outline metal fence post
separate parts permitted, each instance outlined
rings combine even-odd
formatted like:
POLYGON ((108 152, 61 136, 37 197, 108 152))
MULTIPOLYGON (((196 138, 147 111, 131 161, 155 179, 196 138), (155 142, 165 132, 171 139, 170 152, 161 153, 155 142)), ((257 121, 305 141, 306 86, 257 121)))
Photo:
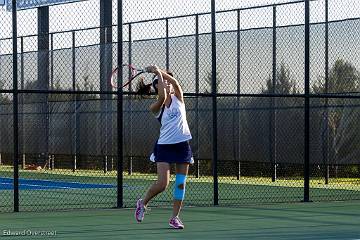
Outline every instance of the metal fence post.
POLYGON ((310 193, 310 158, 309 154, 310 140, 310 129, 309 131, 310 125, 310 87, 310 0, 304 0, 305 6, 305 67, 304 65, 305 71, 305 98, 304 121, 305 121, 304 128, 305 126, 304 133, 304 202, 309 202, 310 200, 309 191, 310 193))
POLYGON ((17 53, 18 55, 17 48, 17 19, 16 4, 16 0, 12 0, 12 30, 13 52, 12 56, 13 64, 13 74, 12 72, 13 78, 13 138, 14 150, 13 148, 14 153, 13 157, 14 175, 14 212, 19 212, 19 166, 18 168, 19 160, 19 150, 18 127, 18 68, 17 53))
MULTIPOLYGON (((121 87, 117 88, 117 133, 118 139, 117 144, 118 142, 117 153, 117 207, 122 209, 123 205, 123 92, 121 87)), ((122 35, 123 29, 123 0, 117 0, 118 5, 117 20, 117 35, 118 43, 117 54, 117 58, 118 66, 122 65, 123 61, 123 33, 122 35)), ((118 76, 124 76, 123 75, 123 71, 122 67, 120 67, 118 71, 118 76)), ((123 86, 122 85, 122 77, 117 78, 118 86, 123 86)))
POLYGON ((52 32, 50 35, 50 53, 51 51, 50 60, 50 86, 51 90, 54 90, 54 35, 52 32))
POLYGON ((165 19, 166 23, 166 68, 168 71, 170 66, 169 59, 170 61, 169 56, 169 19, 167 18, 165 19))
MULTIPOLYGON (((325 113, 324 111, 325 117, 324 115, 325 130, 323 142, 323 152, 324 166, 325 184, 329 184, 329 111, 328 107, 329 103, 329 99, 325 97, 325 113)), ((328 0, 325 0, 325 93, 326 95, 329 91, 328 86, 329 86, 328 82, 329 78, 329 37, 328 10, 328 0)))
POLYGON ((44 92, 38 94, 40 114, 39 117, 44 126, 45 131, 40 138, 45 150, 41 152, 41 156, 42 160, 46 163, 49 159, 49 95, 48 91, 49 89, 49 25, 49 6, 42 6, 37 9, 38 21, 37 20, 38 30, 38 57, 37 61, 38 67, 37 71, 38 73, 37 79, 38 81, 38 85, 37 89, 44 92))
MULTIPOLYGON (((112 4, 112 0, 101 0, 100 3, 100 87, 101 91, 108 91, 112 89, 108 80, 112 70, 112 4)), ((109 152, 111 152, 112 141, 112 126, 111 122, 112 114, 111 116, 112 103, 111 99, 105 94, 100 94, 101 104, 101 120, 105 119, 102 125, 103 133, 100 138, 103 145, 102 152, 103 169, 104 173, 107 173, 108 169, 109 152)))
MULTIPOLYGON (((77 107, 77 94, 74 94, 73 96, 74 116, 74 120, 73 125, 74 123, 73 143, 73 168, 73 172, 75 172, 77 168, 77 159, 78 137, 77 139, 78 131, 78 127, 77 122, 78 124, 77 107)), ((75 35, 75 31, 72 31, 72 90, 76 92, 76 54, 75 49, 76 45, 75 40, 76 42, 75 35)))
MULTIPOLYGON (((50 54, 51 52, 50 59, 50 89, 53 90, 54 90, 54 35, 52 32, 50 35, 50 54)), ((49 159, 49 166, 51 170, 54 170, 55 164, 55 154, 50 154, 49 159)), ((49 125, 51 125, 51 119, 49 114, 49 121, 48 119, 49 125)), ((49 132, 49 136, 51 136, 51 132, 50 134, 51 129, 50 127, 49 132)))
MULTIPOLYGON (((54 90, 54 35, 52 32, 50 35, 50 54, 51 52, 50 59, 50 89, 53 90, 54 90)), ((50 154, 49 161, 50 169, 53 170, 54 170, 55 163, 54 165, 55 158, 55 156, 54 154, 50 154)), ((48 121, 50 126, 51 123, 51 119, 49 114, 49 119, 48 121)), ((50 130, 51 132, 51 128, 49 128, 49 135, 51 136, 50 130)))
MULTIPOLYGON (((237 148, 238 158, 237 171, 236 176, 237 174, 237 180, 239 180, 241 176, 241 114, 240 107, 241 107, 240 103, 241 99, 239 95, 241 94, 241 58, 240 54, 241 48, 241 40, 240 35, 241 31, 240 14, 240 10, 237 10, 237 94, 238 94, 236 107, 237 113, 237 120, 233 122, 239 123, 238 124, 238 150, 237 148)), ((235 143, 234 146, 236 146, 235 143)))
MULTIPOLYGON (((128 141, 130 144, 129 156, 128 161, 128 174, 131 175, 133 171, 133 146, 132 142, 133 126, 132 107, 131 95, 128 95, 128 110, 129 108, 128 114, 130 119, 129 120, 128 122, 130 125, 128 132, 129 130, 129 137, 128 141)), ((131 66, 132 62, 132 26, 133 25, 129 24, 128 31, 128 41, 128 62, 131 66)), ((128 89, 129 92, 133 91, 132 90, 132 82, 130 82, 128 89)), ((128 75, 131 76, 131 70, 129 69, 128 75)))
MULTIPOLYGON (((200 75, 199 66, 199 16, 195 14, 195 93, 199 95, 199 77, 200 79, 199 73, 200 75)), ((200 163, 199 156, 200 146, 199 125, 200 124, 199 117, 199 96, 196 96, 196 101, 195 105, 196 113, 196 122, 197 122, 195 130, 196 142, 196 149, 197 153, 195 161, 195 174, 196 178, 200 178, 200 163)))
MULTIPOLYGON (((272 182, 275 182, 277 177, 277 173, 276 152, 276 98, 272 97, 270 99, 270 121, 269 125, 270 127, 269 131, 270 153, 270 158, 272 177, 272 182)), ((276 6, 273 6, 273 26, 272 30, 273 36, 273 50, 272 54, 273 56, 272 62, 272 94, 276 94, 277 92, 276 86, 277 82, 277 46, 276 23, 276 6)))
POLYGON ((213 112, 212 110, 213 124, 212 138, 213 148, 213 154, 212 152, 213 164, 214 198, 214 205, 219 205, 218 200, 219 202, 218 195, 218 166, 217 131, 217 76, 216 78, 217 73, 216 62, 217 58, 216 51, 216 7, 215 0, 211 0, 211 42, 212 64, 212 100, 212 104, 213 112))
MULTIPOLYGON (((104 141, 105 146, 103 156, 103 169, 104 173, 107 173, 108 169, 109 153, 111 152, 112 140, 112 117, 111 113, 112 107, 112 102, 111 98, 107 95, 102 94, 100 98, 101 98, 101 108, 105 110, 105 115, 101 119, 105 118, 105 137, 104 141)), ((104 41, 101 47, 103 55, 102 56, 103 61, 102 62, 102 76, 107 80, 109 75, 111 74, 112 60, 112 26, 108 27, 105 27, 104 36, 104 41)), ((105 81, 103 86, 106 91, 110 90, 109 82, 105 81)), ((112 21, 111 19, 107 21, 112 21)), ((110 10, 105 10, 108 11, 110 10)))
MULTIPOLYGON (((25 145, 25 137, 24 118, 24 94, 21 94, 20 99, 20 114, 19 118, 21 133, 21 137, 20 141, 22 160, 22 169, 25 169, 26 165, 25 145)), ((20 47, 21 51, 20 56, 20 89, 24 90, 25 89, 24 76, 24 37, 20 37, 20 47)))

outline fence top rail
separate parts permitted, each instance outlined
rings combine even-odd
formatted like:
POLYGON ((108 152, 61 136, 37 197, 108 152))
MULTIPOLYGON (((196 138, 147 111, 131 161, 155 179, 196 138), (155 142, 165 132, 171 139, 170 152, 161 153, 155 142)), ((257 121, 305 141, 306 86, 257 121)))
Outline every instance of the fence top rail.
MULTIPOLYGON (((238 94, 232 93, 218 93, 214 94, 210 93, 195 93, 187 92, 183 94, 187 97, 240 97, 253 97, 276 98, 306 98, 307 96, 305 93, 288 94, 268 93, 242 93, 238 94)), ((15 91, 20 94, 25 94, 29 93, 38 94, 70 94, 74 95, 79 94, 87 94, 110 95, 116 95, 119 93, 116 91, 102 91, 94 90, 90 91, 86 90, 43 90, 23 89, 19 89, 15 91)), ((345 99, 360 99, 360 92, 345 92, 341 93, 310 93, 308 96, 310 98, 319 98, 338 99, 336 98, 345 99)), ((4 93, 13 94, 15 90, 13 89, 0 89, 0 93, 4 93)), ((124 91, 123 93, 126 95, 139 95, 135 92, 124 91)))
MULTIPOLYGON (((303 3, 305 1, 303 0, 299 0, 295 1, 291 1, 287 2, 277 3, 262 5, 251 6, 247 7, 239 8, 224 10, 216 11, 216 13, 222 13, 238 11, 243 11, 247 10, 256 9, 266 8, 280 6, 295 4, 303 3)), ((130 22, 126 22, 122 25, 130 25, 150 22, 161 21, 172 19, 184 18, 197 16, 208 15, 212 13, 210 12, 201 12, 203 13, 198 13, 181 15, 166 17, 150 19, 136 21, 130 22)), ((116 25, 118 24, 111 24, 113 25, 108 25, 100 27, 99 26, 86 28, 76 29, 61 31, 57 31, 46 33, 44 33, 44 35, 65 34, 63 33, 78 32, 99 29, 107 29, 118 26, 116 25)), ((26 38, 40 36, 42 36, 38 34, 32 34, 28 35, 18 36, 18 38, 26 38)), ((7 40, 12 40, 12 36, 7 38, 0 38, 0 41, 7 40)), ((319 0, 317 0, 310 0, 310 2, 315 2, 319 0)))

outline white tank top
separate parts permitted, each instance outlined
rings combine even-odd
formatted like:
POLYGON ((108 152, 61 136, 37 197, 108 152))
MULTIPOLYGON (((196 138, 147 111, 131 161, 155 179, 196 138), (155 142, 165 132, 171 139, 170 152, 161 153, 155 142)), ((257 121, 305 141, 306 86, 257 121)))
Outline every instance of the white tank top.
POLYGON ((173 144, 190 140, 192 138, 187 121, 186 116, 185 104, 178 99, 175 95, 171 95, 171 99, 172 99, 171 103, 169 107, 163 106, 164 109, 156 116, 159 120, 161 124, 160 132, 160 136, 157 143, 160 144, 173 144))

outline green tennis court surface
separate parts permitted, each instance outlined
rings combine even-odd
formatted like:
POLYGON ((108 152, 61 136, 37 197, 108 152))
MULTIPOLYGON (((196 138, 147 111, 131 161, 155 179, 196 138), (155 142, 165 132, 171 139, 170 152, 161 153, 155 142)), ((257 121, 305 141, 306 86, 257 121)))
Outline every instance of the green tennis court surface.
POLYGON ((143 223, 139 224, 135 222, 133 215, 133 209, 119 209, 99 210, 35 213, 31 212, 19 213, 6 213, 0 215, 1 239, 127 239, 360 239, 360 200, 350 202, 314 203, 278 204, 259 206, 246 206, 237 208, 225 207, 207 207, 185 208, 182 213, 182 218, 185 224, 185 230, 173 230, 168 228, 167 221, 171 212, 171 208, 154 208, 147 214, 143 223), (4 230, 11 233, 25 231, 35 232, 48 231, 57 234, 52 236, 34 236, 30 238, 22 236, 15 236, 9 237, 4 235, 4 230))
MULTIPOLYGON (((74 173, 70 170, 60 170, 56 171, 20 171, 20 211, 47 211, 73 209, 104 208, 111 208, 116 206, 116 172, 109 172, 105 174, 100 171, 90 171, 80 170, 74 173)), ((259 177, 243 177, 239 180, 229 177, 219 177, 219 204, 223 206, 249 204, 280 203, 301 202, 303 198, 303 179, 285 179, 279 178, 276 182, 272 182, 271 178, 259 177)), ((311 178, 310 199, 314 201, 345 200, 360 200, 360 178, 330 179, 329 185, 324 184, 324 179, 311 178)), ((190 176, 187 184, 186 206, 209 206, 213 204, 213 178, 204 176, 197 178, 190 176)), ((137 198, 142 196, 157 177, 153 174, 135 174, 129 175, 125 174, 123 189, 125 207, 133 207, 137 198)), ((13 208, 12 169, 3 167, 0 170, 0 212, 11 212, 13 208)), ((173 183, 173 177, 168 190, 154 199, 151 206, 165 206, 172 199, 173 183)))

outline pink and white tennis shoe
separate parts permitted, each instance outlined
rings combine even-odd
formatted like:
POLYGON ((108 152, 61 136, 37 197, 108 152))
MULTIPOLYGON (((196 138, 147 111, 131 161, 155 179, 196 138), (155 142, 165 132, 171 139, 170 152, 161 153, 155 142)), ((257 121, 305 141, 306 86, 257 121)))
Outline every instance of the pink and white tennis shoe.
POLYGON ((143 200, 142 199, 138 199, 136 204, 135 217, 136 221, 139 223, 143 221, 146 209, 143 203, 143 200))
POLYGON ((169 226, 173 228, 174 229, 184 229, 184 225, 178 216, 174 217, 172 217, 169 222, 169 226))

